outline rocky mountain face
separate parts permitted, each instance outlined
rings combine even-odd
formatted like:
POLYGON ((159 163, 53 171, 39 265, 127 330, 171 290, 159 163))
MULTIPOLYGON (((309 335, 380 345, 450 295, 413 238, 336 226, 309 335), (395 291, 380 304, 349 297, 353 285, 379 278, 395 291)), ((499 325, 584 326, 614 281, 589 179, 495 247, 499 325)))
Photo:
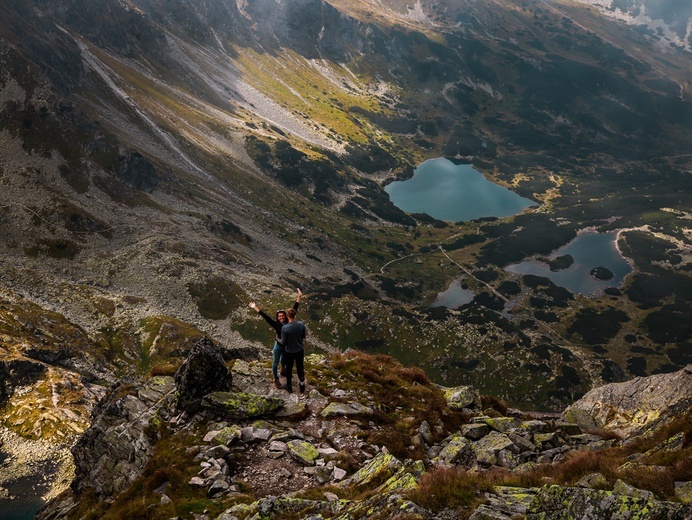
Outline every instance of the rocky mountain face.
POLYGON ((639 26, 644 33, 650 38, 659 41, 663 48, 670 46, 678 46, 688 51, 692 51, 692 31, 690 30, 692 18, 692 6, 687 2, 676 0, 650 1, 642 0, 579 0, 582 2, 598 8, 608 15, 632 25, 639 26))
MULTIPOLYGON (((13 465, 0 486, 23 475, 25 452, 65 485, 74 469, 84 485, 90 464, 123 473, 112 483, 98 482, 98 494, 126 490, 143 475, 165 436, 193 424, 170 409, 171 379, 154 380, 139 388, 141 378, 156 372, 172 376, 200 338, 210 337, 250 372, 244 391, 263 389, 256 361, 273 337, 246 305, 253 300, 269 310, 288 306, 298 286, 308 295, 300 310, 311 331, 311 347, 323 354, 352 348, 400 357, 448 387, 468 385, 527 409, 558 411, 601 383, 681 369, 689 363, 690 330, 683 318, 690 313, 689 144, 692 137, 688 50, 682 43, 663 52, 650 39, 570 2, 418 1, 301 1, 8 0, 0 13, 0 401, 3 406, 2 451, 13 465), (471 162, 490 179, 538 202, 541 208, 513 218, 454 223, 405 213, 393 206, 383 188, 390 180, 407 178, 419 162, 440 155, 471 162), (546 278, 512 276, 504 265, 548 253, 590 228, 620 233, 619 245, 636 269, 624 286, 601 296, 577 297, 546 278), (436 294, 461 276, 477 297, 461 309, 430 308, 436 294), (137 423, 126 436, 139 450, 121 446, 112 460, 102 451, 86 451, 116 424, 137 423), (73 460, 69 450, 85 430, 80 447, 73 460), (152 410, 162 409, 163 430, 152 410)), ((426 450, 457 430, 425 417, 435 436, 426 450)), ((350 404, 359 416, 378 403, 350 404)), ((390 449, 404 466, 409 453, 390 449)), ((77 483, 75 493, 92 493, 77 483)))
POLYGON ((268 384, 266 363, 234 361, 228 371, 222 351, 205 337, 174 376, 154 376, 139 384, 121 384, 110 391, 95 410, 92 424, 73 449, 77 475, 69 491, 43 509, 37 519, 82 518, 86 513, 104 518, 195 518, 199 519, 286 518, 468 518, 644 518, 686 519, 692 515, 690 425, 692 365, 664 380, 655 377, 600 387, 570 407, 563 416, 531 416, 483 398, 471 387, 444 388, 433 385, 416 369, 406 369, 391 359, 355 353, 328 357, 308 356, 309 383, 306 394, 291 395, 268 384), (610 417, 632 415, 632 409, 649 411, 632 419, 626 436, 607 435, 599 407, 610 417), (666 396, 682 392, 688 401, 669 402, 666 396), (578 411, 578 422, 566 421, 578 411), (199 399, 201 388, 211 391, 199 399))

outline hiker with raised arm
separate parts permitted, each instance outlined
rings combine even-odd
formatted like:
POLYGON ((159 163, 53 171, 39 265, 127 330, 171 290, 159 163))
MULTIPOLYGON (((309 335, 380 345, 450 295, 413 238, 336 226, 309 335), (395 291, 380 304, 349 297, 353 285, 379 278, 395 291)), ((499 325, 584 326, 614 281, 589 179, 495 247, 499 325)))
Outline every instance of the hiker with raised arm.
MULTIPOLYGON (((287 313, 284 309, 276 311, 276 320, 268 315, 257 306, 255 302, 251 302, 248 306, 260 314, 274 330, 276 336, 273 351, 272 373, 274 380, 274 384, 277 389, 282 389, 279 377, 278 368, 279 363, 282 363, 282 376, 285 369, 285 363, 283 360, 284 348, 281 339, 281 332, 283 325, 288 323, 287 313)), ((297 312, 302 294, 301 290, 297 288, 297 296, 295 301, 291 310, 297 312)))

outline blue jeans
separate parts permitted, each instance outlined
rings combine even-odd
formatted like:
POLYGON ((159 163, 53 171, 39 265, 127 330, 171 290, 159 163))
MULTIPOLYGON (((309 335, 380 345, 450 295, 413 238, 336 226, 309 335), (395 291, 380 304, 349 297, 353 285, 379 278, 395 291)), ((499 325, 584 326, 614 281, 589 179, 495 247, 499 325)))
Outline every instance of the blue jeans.
POLYGON ((275 342, 273 349, 273 356, 272 371, 274 379, 276 380, 279 378, 278 373, 278 367, 283 355, 284 351, 284 347, 275 342))

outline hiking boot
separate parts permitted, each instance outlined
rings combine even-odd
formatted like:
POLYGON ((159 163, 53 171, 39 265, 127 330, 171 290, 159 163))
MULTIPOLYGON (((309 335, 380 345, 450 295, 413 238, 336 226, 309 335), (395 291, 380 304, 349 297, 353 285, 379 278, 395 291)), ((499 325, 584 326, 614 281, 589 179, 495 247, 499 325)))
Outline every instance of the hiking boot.
POLYGON ((274 382, 274 384, 275 388, 280 389, 284 388, 282 387, 284 386, 280 383, 279 379, 275 379, 274 382))
POLYGON ((287 376, 286 375, 286 369, 283 365, 280 371, 280 375, 283 377, 287 376))
POLYGON ((299 390, 301 394, 305 393, 305 382, 299 382, 299 390))

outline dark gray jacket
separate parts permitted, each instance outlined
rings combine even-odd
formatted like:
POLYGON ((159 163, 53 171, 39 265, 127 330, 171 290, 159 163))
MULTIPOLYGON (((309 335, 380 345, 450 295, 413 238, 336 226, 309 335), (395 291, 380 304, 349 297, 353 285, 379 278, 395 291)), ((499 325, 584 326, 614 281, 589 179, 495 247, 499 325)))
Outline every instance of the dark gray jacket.
POLYGON ((284 346, 286 352, 291 353, 296 353, 302 351, 304 348, 303 341, 306 336, 306 328, 302 321, 296 320, 283 326, 281 332, 281 342, 284 346))

